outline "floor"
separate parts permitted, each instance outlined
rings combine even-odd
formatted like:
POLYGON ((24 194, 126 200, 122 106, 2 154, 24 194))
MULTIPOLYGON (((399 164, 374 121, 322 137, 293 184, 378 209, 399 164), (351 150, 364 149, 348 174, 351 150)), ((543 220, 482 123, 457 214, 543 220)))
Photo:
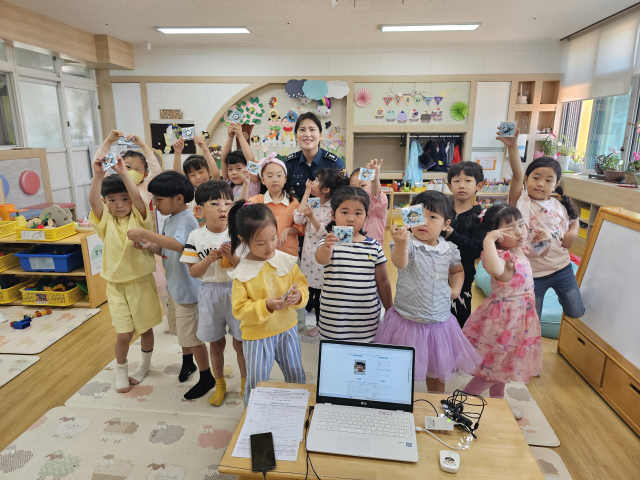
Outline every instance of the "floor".
MULTIPOLYGON (((544 363, 542 376, 531 381, 528 387, 562 443, 555 450, 563 460, 574 480, 627 480, 638 477, 640 466, 640 439, 562 357, 556 353, 557 340, 543 339, 544 363)), ((0 451, 7 446, 41 416, 53 407, 61 405, 114 358, 115 333, 111 325, 108 304, 103 304, 101 313, 95 316, 40 354, 41 360, 0 389, 0 451)), ((387 265, 394 292, 397 272, 389 260, 387 265)), ((479 289, 474 290, 474 306, 478 305, 483 297, 479 289)), ((389 256, 388 245, 384 251, 389 256)), ((481 430, 479 436, 482 442, 481 430)))

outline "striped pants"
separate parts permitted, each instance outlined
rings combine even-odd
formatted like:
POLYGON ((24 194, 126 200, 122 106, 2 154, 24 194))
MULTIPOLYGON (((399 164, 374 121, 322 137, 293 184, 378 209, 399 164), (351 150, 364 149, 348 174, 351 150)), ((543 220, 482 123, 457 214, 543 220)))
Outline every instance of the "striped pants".
POLYGON ((301 358, 301 353, 297 325, 280 334, 259 340, 243 340, 243 350, 247 371, 244 402, 246 408, 252 390, 261 381, 268 381, 269 379, 274 360, 276 361, 284 374, 285 382, 305 384, 306 380, 301 358))

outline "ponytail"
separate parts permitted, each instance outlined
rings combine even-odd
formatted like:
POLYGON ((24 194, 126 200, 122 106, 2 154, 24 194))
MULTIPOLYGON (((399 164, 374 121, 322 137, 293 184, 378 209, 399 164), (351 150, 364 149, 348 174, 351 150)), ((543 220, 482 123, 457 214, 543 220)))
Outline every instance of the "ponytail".
POLYGON ((569 219, 573 220, 578 218, 578 213, 571 202, 569 198, 564 196, 562 187, 558 185, 555 190, 554 193, 558 194, 561 198, 560 202, 565 208, 569 217, 569 219))

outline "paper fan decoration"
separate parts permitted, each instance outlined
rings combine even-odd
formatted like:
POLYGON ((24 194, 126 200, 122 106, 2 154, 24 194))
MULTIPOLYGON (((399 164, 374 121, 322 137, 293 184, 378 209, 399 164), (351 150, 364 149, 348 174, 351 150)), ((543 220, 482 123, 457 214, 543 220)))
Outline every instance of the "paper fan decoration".
POLYGON ((453 104, 450 111, 450 114, 453 119, 459 121, 464 120, 468 116, 469 112, 469 108, 467 104, 461 101, 460 101, 453 104))
POLYGON ((363 108, 367 107, 371 104, 373 96, 370 90, 366 88, 361 88, 355 92, 354 97, 354 102, 358 107, 363 108))

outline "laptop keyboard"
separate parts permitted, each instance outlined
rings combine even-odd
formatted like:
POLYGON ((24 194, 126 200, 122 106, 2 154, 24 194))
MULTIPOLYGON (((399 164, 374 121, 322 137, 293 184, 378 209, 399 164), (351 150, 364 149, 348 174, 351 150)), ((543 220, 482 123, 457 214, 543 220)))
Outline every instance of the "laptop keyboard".
POLYGON ((374 414, 365 414, 353 413, 320 411, 318 415, 316 426, 317 430, 324 430, 351 433, 358 433, 370 435, 403 438, 410 438, 413 434, 411 422, 407 419, 396 416, 378 413, 374 414))

